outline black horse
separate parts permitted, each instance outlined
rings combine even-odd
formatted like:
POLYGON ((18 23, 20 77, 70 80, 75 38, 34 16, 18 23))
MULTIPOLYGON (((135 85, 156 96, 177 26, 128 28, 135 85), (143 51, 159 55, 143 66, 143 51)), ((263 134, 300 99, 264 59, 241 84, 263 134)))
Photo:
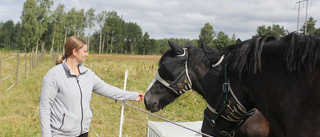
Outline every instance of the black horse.
MULTIPOLYGON (((159 68, 154 81, 150 85, 145 96, 145 101, 146 109, 156 113, 158 111, 170 103, 186 91, 192 88, 202 95, 208 103, 208 108, 204 111, 205 117, 202 128, 202 132, 208 134, 217 136, 217 132, 223 134, 234 135, 236 130, 240 130, 238 137, 243 136, 248 136, 252 137, 256 136, 263 137, 268 136, 269 130, 269 124, 259 111, 258 111, 245 123, 245 121, 253 112, 249 114, 244 118, 221 120, 217 120, 217 125, 221 126, 220 131, 216 131, 210 127, 209 118, 216 114, 211 112, 212 108, 210 107, 213 103, 214 96, 212 87, 217 84, 211 80, 216 80, 215 77, 210 75, 211 70, 216 69, 220 69, 220 67, 215 67, 213 68, 210 61, 206 57, 204 52, 200 48, 192 47, 189 43, 183 48, 176 44, 169 41, 169 44, 173 50, 170 50, 163 55, 159 62, 159 68), (240 127, 244 122, 244 126, 240 127)), ((219 66, 223 60, 218 61, 219 66)))
MULTIPOLYGON (((208 102, 210 111, 215 114, 211 116, 205 113, 205 121, 203 127, 208 126, 213 131, 218 132, 225 124, 218 122, 224 119, 245 119, 251 115, 253 107, 259 109, 269 122, 271 127, 276 131, 276 136, 303 136, 307 137, 312 136, 320 136, 320 102, 318 99, 320 96, 320 40, 310 35, 302 35, 295 33, 292 33, 279 39, 271 36, 264 36, 251 39, 225 48, 220 53, 210 48, 204 46, 204 50, 214 68, 208 69, 206 73, 202 75, 204 79, 211 80, 207 84, 212 91, 208 94, 200 93, 208 102), (209 102, 206 98, 210 98, 209 102)), ((188 69, 198 70, 208 66, 190 63, 188 57, 197 60, 196 55, 187 57, 183 56, 176 56, 183 54, 183 50, 176 53, 169 52, 164 55, 160 61, 160 67, 157 74, 167 81, 167 87, 163 82, 161 85, 158 79, 147 92, 145 98, 146 109, 156 111, 168 104, 180 95, 173 92, 167 92, 168 89, 174 90, 181 94, 184 90, 174 85, 177 81, 181 83, 177 85, 191 85, 190 80, 184 81, 178 80, 180 72, 184 71, 182 65, 188 59, 188 69), (176 71, 171 71, 169 65, 179 69, 173 69, 176 71)), ((195 71, 189 71, 190 78, 192 77, 197 78, 200 74, 195 71)), ((192 87, 197 87, 193 84, 206 85, 205 80, 200 79, 201 82, 192 83, 192 87)), ((225 130, 227 135, 231 135, 229 131, 225 130)), ((202 129, 202 132, 208 132, 202 129)), ((213 135, 219 136, 218 133, 213 135)))
MULTIPOLYGON (((276 136, 320 136, 320 101, 316 98, 320 98, 320 63, 320 40, 310 35, 306 36, 295 33, 292 33, 279 39, 271 36, 266 36, 254 38, 238 44, 226 47, 220 54, 216 54, 216 51, 207 47, 203 47, 206 54, 211 62, 214 63, 220 55, 226 55, 225 61, 220 65, 224 70, 217 72, 224 75, 224 78, 216 78, 217 81, 224 81, 235 94, 235 96, 243 105, 245 109, 250 109, 254 107, 258 108, 269 121, 271 126, 276 132, 276 136)), ((219 94, 219 90, 215 90, 215 95, 219 94)))

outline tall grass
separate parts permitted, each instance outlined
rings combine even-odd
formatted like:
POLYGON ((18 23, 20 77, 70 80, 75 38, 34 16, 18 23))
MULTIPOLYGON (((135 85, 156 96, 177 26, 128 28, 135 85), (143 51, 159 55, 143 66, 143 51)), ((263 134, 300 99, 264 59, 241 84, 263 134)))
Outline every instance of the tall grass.
MULTIPOLYGON (((45 60, 36 68, 31 73, 25 80, 22 80, 7 93, 0 97, 0 136, 40 136, 41 128, 40 129, 39 111, 38 107, 42 82, 43 77, 48 70, 54 66, 51 56, 47 55, 45 60)), ((105 55, 90 55, 84 64, 87 67, 91 69, 102 79, 109 84, 113 85, 122 89, 123 88, 124 80, 125 70, 129 70, 129 75, 127 81, 127 90, 130 91, 145 93, 147 87, 154 77, 158 67, 157 63, 160 56, 143 56, 105 55)), ((94 115, 91 124, 89 135, 91 137, 95 137, 97 133, 100 137, 116 137, 119 133, 121 102, 115 102, 115 100, 105 97, 93 93, 91 101, 91 108, 94 115)), ((195 121, 203 119, 203 110, 206 106, 205 101, 195 92, 190 91, 180 97, 174 102, 155 114, 170 120, 178 122, 187 121, 195 121)), ((125 115, 122 136, 138 137, 145 136, 147 127, 146 124, 148 120, 157 121, 162 121, 156 118, 155 118, 128 106, 125 106, 125 115)), ((126 102, 138 107, 144 109, 144 103, 143 102, 126 102)), ((0 95, 4 92, 0 91, 0 95)))

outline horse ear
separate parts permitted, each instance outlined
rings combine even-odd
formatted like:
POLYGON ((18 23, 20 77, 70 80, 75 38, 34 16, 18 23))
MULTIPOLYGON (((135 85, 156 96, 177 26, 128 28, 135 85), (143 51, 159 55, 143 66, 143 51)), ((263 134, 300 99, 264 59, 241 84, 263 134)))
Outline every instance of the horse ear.
POLYGON ((219 52, 208 46, 203 42, 202 43, 202 48, 206 56, 211 63, 211 64, 215 64, 220 60, 221 56, 219 53, 219 52))
POLYGON ((238 44, 242 42, 239 38, 236 40, 236 44, 238 44))
POLYGON ((177 55, 181 55, 184 54, 184 51, 182 47, 181 47, 177 44, 171 41, 168 41, 169 44, 172 49, 177 55))
POLYGON ((191 47, 192 47, 192 44, 189 42, 187 42, 184 46, 184 48, 191 47))

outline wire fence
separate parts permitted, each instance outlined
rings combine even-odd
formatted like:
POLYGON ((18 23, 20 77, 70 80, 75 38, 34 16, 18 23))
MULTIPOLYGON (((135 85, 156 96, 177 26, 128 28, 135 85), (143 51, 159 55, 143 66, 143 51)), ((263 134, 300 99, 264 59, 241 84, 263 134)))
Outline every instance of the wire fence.
MULTIPOLYGON (((27 78, 28 74, 29 73, 36 67, 39 65, 44 58, 45 54, 44 52, 40 53, 36 53, 33 52, 29 53, 16 53, 4 54, 0 53, 0 97, 6 93, 10 91, 11 88, 18 84, 19 80, 22 81, 22 80, 27 78)), ((179 126, 188 130, 191 130, 192 132, 196 132, 205 136, 210 136, 203 133, 199 133, 199 132, 180 125, 176 123, 160 117, 130 104, 126 103, 124 103, 124 105, 129 106, 137 110, 152 116, 168 122, 177 126, 179 126)), ((121 130, 121 125, 119 128, 116 124, 115 126, 114 120, 109 120, 98 110, 92 105, 91 106, 92 110, 100 116, 101 116, 106 123, 111 126, 114 131, 118 131, 121 130)), ((90 127, 97 137, 99 137, 99 133, 96 131, 94 126, 90 127)), ((146 136, 159 136, 155 133, 149 134, 151 133, 147 132, 146 136)), ((52 53, 53 60, 55 60, 57 56, 57 53, 52 53)), ((120 136, 122 136, 121 131, 120 132, 120 136)), ((149 128, 146 130, 150 130, 149 128)))
MULTIPOLYGON (((185 126, 167 119, 154 114, 147 111, 131 104, 126 103, 128 102, 123 101, 121 107, 120 123, 120 127, 118 129, 114 124, 114 122, 115 121, 111 122, 104 117, 102 113, 93 106, 91 104, 91 108, 101 117, 102 117, 105 122, 112 127, 114 131, 119 131, 119 137, 125 136, 123 135, 122 134, 122 130, 124 122, 123 120, 125 116, 124 115, 125 112, 123 112, 125 106, 128 106, 136 110, 144 113, 147 115, 152 116, 163 121, 165 121, 176 126, 184 129, 198 134, 207 137, 213 137, 210 135, 185 126)), ((160 137, 148 124, 147 126, 147 130, 146 137, 160 137)), ((126 89, 126 85, 128 76, 128 71, 126 70, 124 85, 124 90, 126 89)), ((91 128, 97 137, 99 137, 99 132, 98 134, 92 125, 91 128)))
POLYGON ((44 52, 38 53, 30 52, 32 53, 7 53, 9 54, 0 53, 0 86, 0 96, 6 93, 13 87, 18 84, 19 80, 26 78, 28 73, 32 71, 37 65, 39 65, 44 56, 44 52))

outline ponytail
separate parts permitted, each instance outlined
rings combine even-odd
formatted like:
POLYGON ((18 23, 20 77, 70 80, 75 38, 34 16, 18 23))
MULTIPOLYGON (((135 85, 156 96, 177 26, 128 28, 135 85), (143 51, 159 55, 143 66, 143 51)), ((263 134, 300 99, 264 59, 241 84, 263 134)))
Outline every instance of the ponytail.
POLYGON ((61 64, 64 59, 65 59, 65 55, 64 54, 59 56, 58 57, 56 60, 56 65, 61 64))

